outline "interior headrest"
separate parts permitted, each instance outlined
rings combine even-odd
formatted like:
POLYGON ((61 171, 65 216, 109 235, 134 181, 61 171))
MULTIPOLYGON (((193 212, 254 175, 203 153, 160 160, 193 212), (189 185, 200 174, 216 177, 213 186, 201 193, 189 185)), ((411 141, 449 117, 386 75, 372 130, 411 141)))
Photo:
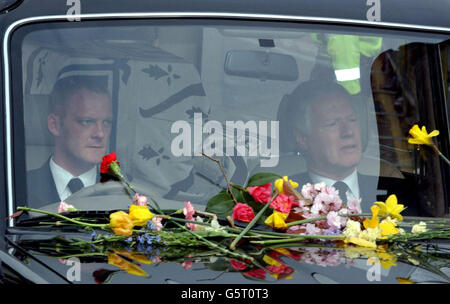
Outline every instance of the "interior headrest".
POLYGON ((48 129, 47 123, 47 119, 49 111, 49 95, 26 95, 24 98, 24 105, 25 137, 27 145, 53 145, 53 137, 48 129))

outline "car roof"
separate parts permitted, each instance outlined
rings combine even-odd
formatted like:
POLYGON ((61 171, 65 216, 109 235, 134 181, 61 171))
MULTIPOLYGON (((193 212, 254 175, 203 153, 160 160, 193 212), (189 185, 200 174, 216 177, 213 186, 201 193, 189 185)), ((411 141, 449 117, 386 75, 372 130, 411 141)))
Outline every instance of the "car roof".
MULTIPOLYGON (((367 21, 368 17, 375 7, 379 8, 378 18, 380 22, 441 27, 450 28, 450 19, 447 14, 450 10, 450 1, 444 0, 425 1, 421 0, 336 0, 249 0, 197 0, 193 1, 179 0, 98 0, 94 1, 81 1, 81 14, 140 12, 152 13, 163 12, 189 12, 243 14, 275 15, 286 16, 349 19, 367 21)), ((63 1, 52 0, 44 1, 24 0, 20 6, 15 9, 28 17, 33 16, 56 15, 66 14, 69 6, 63 1)))

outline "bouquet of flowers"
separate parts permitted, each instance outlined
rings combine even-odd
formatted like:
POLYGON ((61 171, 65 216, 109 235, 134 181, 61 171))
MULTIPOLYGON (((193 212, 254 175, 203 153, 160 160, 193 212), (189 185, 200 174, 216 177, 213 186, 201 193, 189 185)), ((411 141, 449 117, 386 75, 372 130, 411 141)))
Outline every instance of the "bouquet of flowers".
POLYGON ((228 267, 249 277, 262 279, 268 273, 277 279, 289 277, 294 271, 283 263, 279 257, 286 256, 307 263, 323 265, 337 265, 345 258, 365 257, 369 259, 376 257, 387 265, 392 265, 392 257, 388 251, 389 246, 398 248, 413 241, 450 237, 450 225, 449 221, 404 222, 401 213, 405 208, 397 200, 396 194, 391 194, 385 202, 374 202, 370 214, 361 213, 360 200, 351 200, 344 205, 338 190, 324 183, 306 184, 300 188, 298 182, 272 173, 258 173, 250 177, 245 186, 230 183, 218 162, 227 183, 227 190, 221 191, 208 201, 205 211, 196 210, 190 202, 183 202, 178 210, 162 210, 156 201, 137 193, 121 172, 115 152, 103 157, 100 169, 102 174, 110 175, 124 183, 135 194, 128 210, 111 211, 106 217, 86 218, 79 214, 74 206, 61 202, 57 213, 19 206, 19 212, 12 216, 17 217, 23 212, 32 212, 44 214, 50 218, 43 225, 58 226, 71 225, 90 231, 92 235, 92 240, 72 240, 52 239, 49 243, 60 242, 59 248, 67 248, 67 258, 74 251, 89 252, 89 256, 97 254, 108 257, 108 262, 130 273, 144 275, 132 261, 157 261, 183 259, 183 267, 188 268, 192 261, 186 258, 212 255, 229 260, 228 267), (308 249, 296 250, 290 248, 304 246, 308 249), (155 249, 160 253, 149 256, 155 249))

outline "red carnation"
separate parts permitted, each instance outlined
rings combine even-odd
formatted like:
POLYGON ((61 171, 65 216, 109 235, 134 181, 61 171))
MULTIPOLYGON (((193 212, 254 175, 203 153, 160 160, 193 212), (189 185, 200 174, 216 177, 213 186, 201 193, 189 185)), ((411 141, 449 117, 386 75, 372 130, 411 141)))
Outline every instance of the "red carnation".
POLYGON ((110 165, 115 162, 118 163, 117 160, 116 154, 115 152, 111 152, 110 154, 103 156, 103 158, 100 167, 100 172, 103 173, 109 173, 110 169, 110 165))
POLYGON ((230 263, 231 266, 236 270, 242 270, 246 269, 248 265, 246 264, 235 260, 231 260, 230 263))
POLYGON ((261 279, 265 279, 266 271, 264 269, 260 268, 256 269, 253 269, 249 271, 244 273, 246 275, 252 277, 261 279))
POLYGON ((249 205, 241 203, 238 203, 234 206, 233 211, 233 219, 242 221, 247 222, 251 222, 251 221, 255 216, 253 210, 249 205))
POLYGON ((294 198, 293 196, 289 196, 285 194, 280 194, 271 202, 270 207, 275 209, 277 211, 283 213, 289 213, 293 204, 294 204, 294 198))
POLYGON ((256 186, 248 187, 247 189, 250 195, 254 198, 256 202, 265 203, 269 202, 271 198, 272 191, 271 187, 273 183, 269 183, 261 186, 256 186))

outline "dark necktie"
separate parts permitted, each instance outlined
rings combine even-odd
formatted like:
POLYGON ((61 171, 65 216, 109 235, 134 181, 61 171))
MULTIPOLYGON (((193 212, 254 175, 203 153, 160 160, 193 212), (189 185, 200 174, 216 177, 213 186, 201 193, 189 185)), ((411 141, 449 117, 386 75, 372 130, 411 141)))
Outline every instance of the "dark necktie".
POLYGON ((348 185, 345 183, 341 181, 339 181, 335 183, 334 182, 333 187, 339 191, 339 195, 344 204, 348 203, 347 202, 347 196, 346 194, 349 189, 348 185))
POLYGON ((82 181, 78 178, 74 178, 69 181, 68 186, 72 194, 78 191, 85 186, 83 184, 82 181))

